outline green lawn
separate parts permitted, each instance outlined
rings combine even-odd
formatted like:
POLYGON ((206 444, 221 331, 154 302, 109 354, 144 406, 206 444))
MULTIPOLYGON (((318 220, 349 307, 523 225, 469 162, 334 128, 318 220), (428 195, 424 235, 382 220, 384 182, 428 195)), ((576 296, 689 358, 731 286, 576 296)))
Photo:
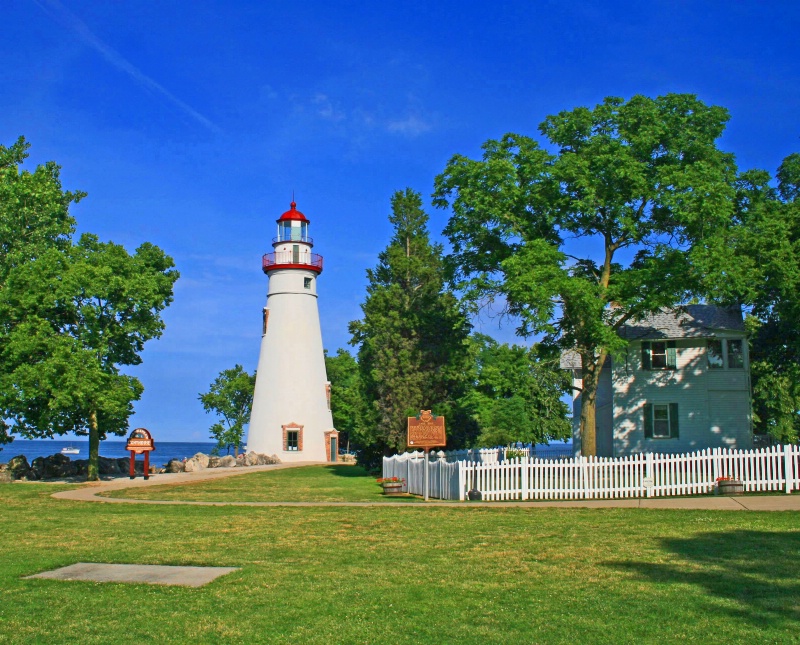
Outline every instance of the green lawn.
MULTIPOLYGON (((16 483, 0 485, 3 517, 0 552, 0 643, 377 643, 684 643, 796 643, 800 632, 800 533, 797 514, 627 509, 422 508, 417 504, 346 508, 222 507, 83 503, 52 499, 49 494, 67 486, 16 483), (31 580, 20 577, 80 561, 99 562, 236 566, 243 568, 202 588, 31 580)), ((228 493, 246 495, 257 478, 249 475, 227 479, 228 493)))
POLYGON ((281 470, 252 473, 221 479, 178 485, 163 485, 110 492, 107 496, 137 499, 200 501, 229 501, 262 502, 280 501, 301 502, 311 501, 336 502, 413 502, 422 500, 413 496, 395 497, 385 497, 374 477, 368 475, 364 469, 355 465, 329 465, 325 466, 308 466, 281 470))

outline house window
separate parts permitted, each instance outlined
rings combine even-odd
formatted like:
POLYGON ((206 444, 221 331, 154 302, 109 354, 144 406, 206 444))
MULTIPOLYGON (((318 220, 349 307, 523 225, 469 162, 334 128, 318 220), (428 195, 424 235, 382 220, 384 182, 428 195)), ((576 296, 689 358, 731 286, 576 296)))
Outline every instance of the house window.
POLYGON ((645 438, 654 439, 667 439, 679 437, 679 428, 678 403, 648 403, 644 405, 644 430, 645 438))
POLYGON ((313 279, 309 277, 305 277, 304 280, 304 288, 307 289, 311 289, 312 280, 313 279))
POLYGON ((739 339, 709 339, 707 342, 707 357, 709 369, 720 369, 726 366, 732 369, 740 369, 744 367, 744 355, 743 340, 739 339))
POLYGON ((677 350, 675 341, 669 341, 649 342, 642 342, 642 368, 649 370, 676 369, 677 365, 677 350))
POLYGON ((665 369, 667 365, 667 348, 665 342, 653 342, 651 345, 651 369, 665 369))
POLYGON ((262 313, 262 335, 265 335, 267 333, 269 313, 269 309, 264 306, 262 313))
POLYGON ((670 438, 669 413, 669 404, 653 404, 653 438, 670 438))
POLYGON ((708 367, 711 369, 719 369, 724 367, 723 348, 723 340, 711 339, 707 341, 707 353, 708 367))
POLYGON ((728 368, 744 368, 743 345, 743 340, 727 340, 728 364, 728 368))

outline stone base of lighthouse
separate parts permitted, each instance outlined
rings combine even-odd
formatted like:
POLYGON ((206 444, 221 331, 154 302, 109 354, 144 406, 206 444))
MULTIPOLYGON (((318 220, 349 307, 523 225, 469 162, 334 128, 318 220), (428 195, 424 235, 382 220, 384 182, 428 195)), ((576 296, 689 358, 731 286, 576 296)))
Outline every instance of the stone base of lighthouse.
POLYGON ((334 429, 330 407, 330 386, 326 374, 316 291, 317 271, 294 267, 269 270, 269 292, 263 318, 263 330, 254 397, 247 444, 248 450, 278 456, 283 462, 299 461, 336 462, 338 450, 338 432, 334 429))

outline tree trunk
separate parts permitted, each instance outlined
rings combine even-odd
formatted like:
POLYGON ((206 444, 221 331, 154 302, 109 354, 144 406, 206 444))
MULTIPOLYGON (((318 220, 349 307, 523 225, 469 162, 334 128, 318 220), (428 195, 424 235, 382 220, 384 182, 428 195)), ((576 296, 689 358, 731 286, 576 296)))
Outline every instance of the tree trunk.
POLYGON ((602 351, 597 359, 586 355, 581 354, 582 365, 581 409, 580 420, 581 456, 597 456, 596 419, 596 412, 597 392, 599 380, 606 354, 602 351))
POLYGON ((96 411, 91 411, 89 418, 89 453, 87 473, 87 481, 97 481, 99 478, 99 446, 100 442, 96 411))

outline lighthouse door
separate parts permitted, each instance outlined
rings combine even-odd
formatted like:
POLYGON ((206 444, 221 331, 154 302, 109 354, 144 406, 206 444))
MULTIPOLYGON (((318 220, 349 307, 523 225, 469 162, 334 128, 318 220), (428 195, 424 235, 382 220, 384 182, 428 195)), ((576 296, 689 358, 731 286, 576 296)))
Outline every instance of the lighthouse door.
POLYGON ((300 262, 300 256, 299 245, 293 245, 292 250, 293 256, 292 263, 295 264, 299 264, 300 262))
POLYGON ((338 442, 336 436, 330 436, 330 462, 337 462, 338 448, 338 442))

